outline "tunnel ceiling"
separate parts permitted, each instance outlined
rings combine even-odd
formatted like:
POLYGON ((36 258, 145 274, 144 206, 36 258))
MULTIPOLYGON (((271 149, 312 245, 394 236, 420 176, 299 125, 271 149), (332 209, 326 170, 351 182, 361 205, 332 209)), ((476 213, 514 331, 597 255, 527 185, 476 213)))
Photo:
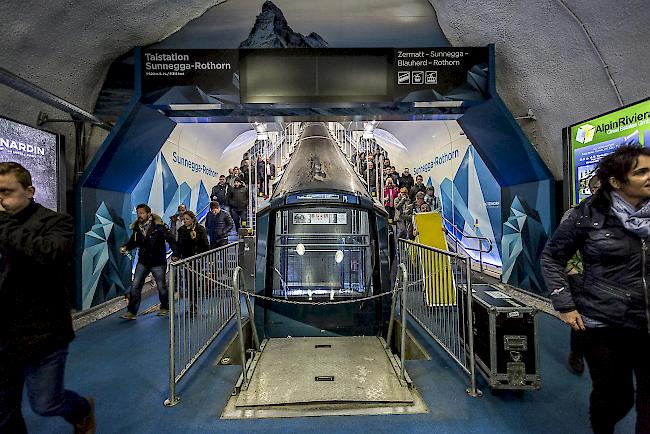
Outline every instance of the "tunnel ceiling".
MULTIPOLYGON (((497 90, 514 116, 523 116, 531 108, 537 121, 523 119, 518 121, 555 176, 561 178, 562 157, 561 129, 572 123, 650 96, 650 29, 650 11, 645 0, 519 0, 429 0, 447 39, 455 46, 481 46, 491 43, 496 45, 497 90)), ((0 66, 88 110, 93 110, 109 66, 118 57, 136 46, 148 45, 162 40, 222 1, 188 0, 182 2, 158 0, 40 2, 32 0, 4 0, 0 5, 3 24, 0 28, 0 66)), ((0 90, 0 114, 33 125, 40 109, 58 116, 54 110, 3 86, 0 90)), ((59 126, 50 128, 69 134, 70 129, 59 126)), ((340 2, 332 1, 332 9, 340 2)))

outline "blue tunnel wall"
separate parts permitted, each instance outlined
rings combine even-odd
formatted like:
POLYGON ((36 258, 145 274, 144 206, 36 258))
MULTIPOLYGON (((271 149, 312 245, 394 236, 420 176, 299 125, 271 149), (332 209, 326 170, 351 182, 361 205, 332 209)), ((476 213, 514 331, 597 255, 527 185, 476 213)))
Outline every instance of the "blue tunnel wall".
POLYGON ((160 150, 176 124, 157 111, 139 103, 134 103, 129 108, 93 160, 79 184, 78 190, 79 204, 77 216, 77 257, 82 259, 78 261, 76 309, 85 309, 122 294, 127 290, 131 277, 131 260, 119 254, 119 247, 125 243, 130 235, 130 226, 132 215, 131 193, 140 179, 160 150))
POLYGON ((536 294, 546 296, 546 291, 539 266, 541 252, 553 228, 555 212, 555 184, 553 176, 498 95, 494 94, 489 100, 479 105, 469 108, 458 121, 490 171, 501 186, 502 256, 502 281, 536 294))

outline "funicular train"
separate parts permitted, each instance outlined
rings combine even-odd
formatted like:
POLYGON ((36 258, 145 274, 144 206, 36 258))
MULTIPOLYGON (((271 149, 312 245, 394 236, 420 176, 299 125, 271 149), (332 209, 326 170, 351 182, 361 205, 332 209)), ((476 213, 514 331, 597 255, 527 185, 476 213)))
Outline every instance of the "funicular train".
POLYGON ((390 291, 390 267, 388 215, 384 207, 372 198, 367 189, 341 151, 325 124, 310 123, 305 125, 297 143, 297 147, 266 207, 260 210, 256 216, 257 224, 255 292, 271 299, 256 298, 255 307, 255 322, 260 337, 385 335, 390 312, 390 296, 355 302, 365 297, 390 291), (296 304, 292 301, 310 302, 314 304, 296 304))

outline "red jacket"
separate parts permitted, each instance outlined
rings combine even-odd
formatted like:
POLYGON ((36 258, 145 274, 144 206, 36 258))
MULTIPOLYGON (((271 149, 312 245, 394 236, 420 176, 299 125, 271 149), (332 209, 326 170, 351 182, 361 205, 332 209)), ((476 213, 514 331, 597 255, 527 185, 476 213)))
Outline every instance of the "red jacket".
POLYGON ((384 206, 386 207, 390 207, 390 208, 394 207, 394 202, 397 197, 399 193, 399 189, 395 186, 391 187, 385 187, 384 190, 384 206))

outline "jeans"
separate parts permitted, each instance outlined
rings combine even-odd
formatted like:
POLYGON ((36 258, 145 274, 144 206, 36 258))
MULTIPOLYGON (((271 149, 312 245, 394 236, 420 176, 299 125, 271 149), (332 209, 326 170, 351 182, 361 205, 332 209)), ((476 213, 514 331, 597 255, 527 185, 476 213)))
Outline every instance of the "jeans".
POLYGON ((246 216, 246 211, 244 210, 240 210, 235 208, 231 208, 231 216, 233 220, 235 228, 238 231, 241 226, 241 224, 242 216, 245 220, 246 216))
POLYGON ((210 240, 210 249, 214 249, 220 247, 226 246, 228 243, 228 235, 225 236, 227 237, 221 238, 216 238, 215 236, 214 242, 212 238, 210 240))
POLYGON ((42 416, 60 416, 73 425, 82 421, 84 417, 88 415, 90 408, 88 401, 74 392, 64 389, 64 378, 65 364, 68 351, 66 345, 38 361, 12 367, 12 373, 0 386, 0 433, 22 434, 28 432, 21 412, 22 392, 26 382, 29 401, 34 412, 42 416))
POLYGON ((650 336, 647 331, 614 327, 603 327, 601 328, 586 328, 582 341, 584 352, 592 380, 592 392, 590 398, 590 415, 592 427, 595 434, 614 433, 614 426, 635 406, 637 415, 636 434, 650 433, 650 336))
POLYGON ((166 278, 166 265, 154 266, 146 266, 138 262, 134 275, 129 296, 129 301, 127 310, 133 314, 137 314, 140 305, 142 288, 147 275, 151 272, 153 276, 157 286, 161 307, 161 309, 168 309, 169 307, 168 290, 166 278))

